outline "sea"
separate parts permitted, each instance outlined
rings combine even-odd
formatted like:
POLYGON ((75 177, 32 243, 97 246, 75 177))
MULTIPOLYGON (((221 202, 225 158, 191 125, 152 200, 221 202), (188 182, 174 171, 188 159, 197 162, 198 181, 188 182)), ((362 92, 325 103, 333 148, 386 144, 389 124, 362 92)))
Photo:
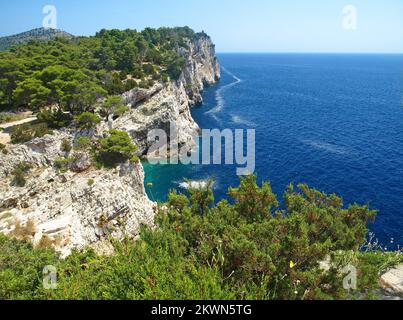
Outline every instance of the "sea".
MULTIPOLYGON (((346 206, 350 203, 368 204, 370 208, 379 211, 376 222, 370 225, 371 232, 383 247, 393 250, 403 245, 403 55, 359 54, 240 54, 231 53, 218 55, 221 66, 222 79, 215 85, 205 89, 203 104, 192 109, 192 115, 202 129, 237 130, 255 130, 255 171, 259 181, 270 181, 272 188, 280 200, 289 182, 296 184, 303 183, 329 194, 335 193, 343 198, 346 206)), ((153 165, 145 163, 147 194, 155 201, 165 201, 170 188, 185 192, 190 183, 184 183, 184 179, 198 183, 212 179, 216 201, 228 199, 227 189, 238 186, 237 165, 153 165)))

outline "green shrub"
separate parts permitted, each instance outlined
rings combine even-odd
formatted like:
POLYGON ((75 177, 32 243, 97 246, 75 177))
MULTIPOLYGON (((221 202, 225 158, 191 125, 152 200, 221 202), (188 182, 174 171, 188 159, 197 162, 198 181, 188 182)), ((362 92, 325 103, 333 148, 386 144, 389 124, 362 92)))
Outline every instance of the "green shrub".
POLYGON ((42 109, 37 115, 38 120, 39 120, 45 123, 51 128, 55 129, 59 129, 68 126, 71 122, 71 116, 68 114, 64 113, 62 109, 58 108, 57 110, 53 110, 49 108, 45 109, 42 109))
POLYGON ((156 73, 152 75, 152 79, 156 81, 160 80, 161 78, 161 74, 160 73, 156 73))
POLYGON ((74 149, 78 151, 85 151, 90 149, 92 145, 92 141, 89 137, 83 136, 79 136, 75 141, 74 145, 74 149))
POLYGON ((175 80, 179 79, 180 75, 182 74, 182 70, 185 62, 184 58, 180 57, 176 57, 171 61, 170 61, 168 66, 167 68, 167 72, 170 78, 175 80))
POLYGON ((71 158, 56 158, 54 162, 54 166, 62 173, 64 173, 68 171, 70 167, 71 163, 74 160, 71 158))
MULTIPOLYGON (((354 205, 344 208, 341 199, 334 195, 327 195, 301 184, 298 191, 290 186, 284 194, 285 207, 279 210, 279 204, 268 183, 258 186, 254 176, 242 178, 239 188, 228 190, 234 202, 222 201, 212 207, 212 193, 203 188, 190 190, 191 199, 174 191, 169 196, 168 204, 159 210, 155 221, 157 228, 141 227, 138 241, 125 239, 121 242, 113 241, 114 255, 97 255, 91 250, 75 252, 64 260, 58 259, 52 250, 34 249, 27 242, 11 240, 0 235, 0 298, 97 300, 104 299, 128 300, 135 299, 182 299, 229 300, 245 299, 262 300, 363 299, 376 298, 380 273, 402 262, 402 253, 362 252, 358 250, 365 240, 366 224, 373 219, 376 213, 365 206, 354 205), (339 270, 347 263, 353 263, 359 274, 357 291, 349 292, 343 289, 343 275, 339 270), (58 270, 58 290, 44 290, 41 280, 43 265, 53 264, 58 270), (318 264, 329 257, 332 267, 329 271, 322 270, 318 264)), ((99 225, 104 227, 109 223, 104 215, 99 225)))
POLYGON ((137 79, 140 79, 144 77, 145 75, 141 67, 142 66, 136 65, 133 69, 132 76, 137 79))
POLYGON ((124 105, 120 105, 120 106, 115 107, 114 111, 114 115, 119 117, 123 115, 131 109, 128 106, 124 105))
POLYGON ((154 66, 151 64, 144 64, 143 66, 143 70, 146 75, 153 75, 155 72, 154 66))
POLYGON ((111 115, 117 116, 121 116, 130 109, 124 104, 121 96, 111 96, 107 98, 102 107, 102 113, 105 117, 109 117, 111 115))
POLYGON ((149 86, 149 82, 146 80, 142 79, 139 84, 139 87, 143 89, 147 89, 151 86, 149 86))
POLYGON ((24 143, 29 141, 33 139, 33 134, 32 130, 24 130, 29 128, 27 127, 29 126, 24 126, 20 125, 22 126, 17 126, 13 128, 10 135, 11 141, 13 144, 24 143))
POLYGON ((87 184, 87 185, 91 187, 92 186, 96 183, 95 182, 93 179, 88 179, 87 184))
POLYGON ((169 75, 167 73, 163 73, 161 76, 161 80, 165 83, 168 83, 169 81, 169 75))
POLYGON ((66 138, 67 139, 63 139, 61 146, 61 151, 68 153, 72 150, 72 146, 70 140, 66 138))
POLYGON ((90 112, 84 112, 79 115, 75 117, 75 121, 76 121, 79 128, 82 129, 89 129, 93 128, 98 124, 102 121, 101 120, 98 115, 95 114, 90 112))
POLYGON ((28 142, 35 138, 39 138, 44 136, 48 134, 54 133, 48 127, 46 123, 42 123, 32 123, 24 124, 13 127, 10 136, 12 144, 16 144, 28 142))
POLYGON ((26 176, 28 172, 32 169, 32 165, 27 162, 19 162, 21 163, 17 164, 15 168, 13 169, 12 174, 14 176, 14 180, 13 180, 16 185, 20 187, 24 187, 26 184, 26 176))
POLYGON ((114 130, 109 131, 109 137, 100 140, 100 147, 98 151, 98 158, 101 162, 101 163, 107 167, 113 167, 120 163, 133 158, 137 150, 136 146, 133 144, 131 139, 127 132, 125 132, 114 130))
POLYGON ((138 87, 138 85, 137 81, 136 81, 132 79, 128 79, 125 83, 124 85, 125 89, 126 92, 131 90, 137 87, 138 87))
POLYGON ((34 249, 31 243, 27 241, 21 241, 8 238, 1 234, 0 235, 0 299, 13 300, 24 300, 39 299, 44 296, 39 292, 43 286, 42 280, 44 267, 48 265, 57 265, 58 261, 57 256, 51 249, 34 249))

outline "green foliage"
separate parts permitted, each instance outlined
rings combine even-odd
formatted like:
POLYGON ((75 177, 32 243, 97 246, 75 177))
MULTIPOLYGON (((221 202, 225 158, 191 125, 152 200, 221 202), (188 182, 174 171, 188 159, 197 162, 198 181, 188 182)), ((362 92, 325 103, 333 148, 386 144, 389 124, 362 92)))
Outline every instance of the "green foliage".
POLYGON ((47 123, 36 122, 34 123, 29 123, 20 125, 13 127, 10 136, 12 144, 16 144, 28 142, 35 138, 39 138, 44 136, 48 134, 53 134, 52 130, 49 129, 47 123))
POLYGON ((168 204, 161 209, 156 218, 157 228, 142 227, 138 241, 126 239, 122 242, 112 241, 115 252, 113 256, 100 256, 91 251, 75 252, 65 260, 58 260, 50 250, 34 249, 24 242, 19 242, 0 236, 0 294, 0 298, 53 299, 209 299, 338 299, 375 298, 380 273, 403 261, 401 253, 361 252, 357 250, 365 240, 361 235, 368 221, 373 219, 376 213, 365 207, 354 205, 344 208, 341 199, 334 195, 327 195, 302 185, 297 192, 290 186, 284 196, 286 204, 285 210, 277 210, 278 203, 268 183, 258 185, 254 176, 241 179, 239 188, 228 190, 235 204, 223 201, 211 207, 212 195, 204 188, 190 190, 191 200, 176 191, 170 192, 168 204), (359 271, 357 292, 349 293, 343 289, 343 275, 339 270, 348 263, 353 263, 359 271), (58 290, 44 290, 40 281, 42 267, 48 264, 54 265, 58 271, 58 290), (330 257, 330 271, 322 270, 318 264, 330 257))
POLYGON ((73 36, 61 30, 53 29, 38 28, 22 33, 10 36, 2 37, 0 39, 0 51, 7 50, 16 45, 22 44, 34 41, 48 41, 57 38, 72 38, 73 36))
POLYGON ((128 79, 124 84, 124 91, 127 92, 133 89, 138 87, 138 82, 133 79, 128 79))
POLYGON ((72 158, 58 158, 54 160, 54 164, 57 169, 62 173, 64 173, 68 171, 73 160, 72 158))
POLYGON ((68 139, 63 139, 63 140, 61 144, 61 151, 68 153, 72 150, 72 146, 70 140, 68 139))
POLYGON ((15 167, 12 172, 12 174, 14 177, 14 181, 12 182, 16 183, 14 184, 20 187, 24 187, 26 184, 26 176, 28 172, 32 169, 32 167, 29 163, 25 162, 19 162, 15 167))
POLYGON ((91 187, 92 186, 96 183, 95 182, 93 179, 88 179, 87 184, 87 185, 91 187))
POLYGON ((75 117, 75 121, 76 121, 79 128, 82 129, 89 129, 93 128, 98 124, 102 121, 101 120, 98 115, 95 114, 90 112, 84 112, 75 117))
POLYGON ((170 60, 169 64, 167 68, 167 72, 170 78, 176 80, 180 77, 185 62, 184 58, 180 57, 176 57, 171 60, 170 60))
POLYGON ((194 188, 192 187, 190 182, 188 180, 188 182, 191 187, 188 191, 189 193, 189 198, 193 212, 197 214, 202 215, 206 213, 211 205, 214 203, 214 196, 212 190, 212 183, 214 183, 210 180, 206 185, 207 186, 202 186, 199 188, 194 188))
POLYGON ((155 73, 155 69, 153 65, 151 64, 144 64, 143 66, 143 70, 146 75, 153 75, 155 73))
POLYGON ((136 146, 133 144, 131 139, 127 132, 124 132, 116 130, 111 130, 109 133, 109 137, 100 140, 100 146, 98 152, 98 159, 104 166, 109 167, 113 167, 120 163, 133 158, 137 150, 136 146))
POLYGON ((374 293, 378 288, 379 279, 379 275, 388 271, 389 269, 394 267, 403 263, 403 256, 402 252, 391 252, 374 251, 370 252, 361 252, 357 254, 355 258, 356 262, 360 267, 358 278, 358 285, 366 295, 366 298, 374 298, 374 293))
MULTIPOLYGON (((186 28, 171 28, 147 29, 142 32, 138 32, 134 30, 102 30, 93 37, 83 37, 68 39, 57 38, 46 42, 31 42, 17 46, 6 52, 0 52, 0 103, 12 107, 26 107, 35 111, 53 105, 58 105, 62 110, 77 114, 87 111, 92 111, 99 99, 108 95, 118 95, 137 86, 137 81, 130 79, 129 75, 136 79, 143 79, 150 75, 155 81, 162 77, 163 81, 168 81, 168 76, 172 79, 176 79, 180 76, 185 60, 177 54, 179 48, 188 48, 189 41, 199 36, 190 29, 186 28), (166 70, 164 75, 159 75, 160 70, 166 70)), ((151 82, 143 82, 144 87, 151 86, 151 82)))
POLYGON ((235 200, 233 206, 224 200, 211 209, 212 195, 203 188, 190 190, 190 206, 186 208, 186 202, 174 192, 169 198, 169 213, 160 215, 159 222, 163 229, 176 230, 189 244, 189 254, 197 257, 197 263, 218 267, 225 282, 236 294, 237 298, 246 299, 319 299, 323 298, 340 299, 345 298, 347 293, 342 288, 342 276, 336 269, 326 273, 320 269, 319 264, 331 253, 337 251, 356 251, 365 242, 366 224, 373 219, 376 213, 365 206, 352 205, 345 209, 342 206, 342 200, 334 195, 329 196, 302 185, 299 192, 295 192, 291 185, 284 195, 286 211, 275 210, 278 206, 278 202, 268 183, 263 183, 261 188, 256 183, 256 177, 250 176, 241 179, 241 183, 239 188, 229 190, 229 196, 235 200))
POLYGON ((56 265, 58 262, 56 254, 52 250, 46 249, 33 249, 32 245, 28 242, 9 239, 0 234, 0 300, 6 299, 15 300, 21 300, 40 299, 41 295, 39 290, 42 286, 43 272, 43 268, 48 265, 56 265))
POLYGON ((68 126, 70 124, 71 120, 71 116, 68 114, 64 113, 62 109, 61 108, 57 108, 56 110, 49 108, 43 108, 37 115, 38 120, 39 120, 47 124, 50 128, 57 129, 68 126))
POLYGON ((144 80, 144 79, 140 81, 139 86, 140 88, 147 89, 151 88, 154 84, 154 81, 152 79, 146 80, 144 80))
POLYGON ((92 144, 92 143, 91 139, 85 136, 79 136, 75 141, 74 145, 74 149, 78 151, 85 151, 91 148, 92 144))
POLYGON ((110 115, 117 116, 121 116, 130 109, 125 105, 124 104, 121 96, 111 96, 107 98, 102 107, 102 113, 105 117, 109 117, 110 115))
MULTIPOLYGON (((182 194, 178 194, 177 190, 173 189, 175 190, 171 190, 168 196, 168 205, 175 210, 180 214, 184 211, 185 208, 187 208, 190 202, 186 195, 182 194)), ((149 186, 152 187, 152 184, 149 186)))
POLYGON ((160 231, 154 232, 144 227, 141 232, 142 240, 135 242, 126 239, 122 244, 114 243, 115 255, 111 257, 100 257, 91 252, 75 253, 60 264, 58 282, 59 290, 44 292, 45 298, 52 299, 109 299, 132 300, 168 299, 230 299, 235 297, 220 285, 220 276, 217 270, 206 267, 194 265, 192 259, 185 257, 186 244, 175 233, 171 232, 164 234, 160 231))

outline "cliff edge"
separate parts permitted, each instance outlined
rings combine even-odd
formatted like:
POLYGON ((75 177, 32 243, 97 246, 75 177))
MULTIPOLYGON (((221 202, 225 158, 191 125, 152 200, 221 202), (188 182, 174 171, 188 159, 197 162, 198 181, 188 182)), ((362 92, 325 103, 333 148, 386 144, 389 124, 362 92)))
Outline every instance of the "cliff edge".
MULTIPOLYGON (((82 249, 88 246, 95 248, 98 252, 109 253, 111 249, 109 236, 120 239, 124 234, 136 238, 141 224, 153 225, 156 205, 148 199, 144 185, 144 172, 141 163, 126 162, 111 170, 99 169, 92 164, 88 155, 82 154, 74 159, 71 170, 62 173, 56 165, 59 158, 69 156, 62 148, 63 141, 73 142, 76 136, 84 134, 73 128, 66 128, 21 145, 9 145, 6 153, 0 154, 0 232, 7 234, 19 234, 32 240, 36 246, 45 242, 51 245, 65 256, 73 249, 82 249), (18 163, 28 163, 31 167, 25 186, 15 186, 12 173, 18 163)), ((207 35, 199 34, 184 48, 179 49, 179 53, 185 60, 183 71, 178 80, 166 83, 159 82, 149 89, 136 88, 122 95, 126 104, 131 107, 129 112, 112 123, 101 122, 89 135, 103 138, 111 128, 128 132, 139 149, 141 155, 148 151, 147 132, 153 129, 168 129, 172 121, 181 130, 180 145, 189 145, 194 143, 193 138, 199 131, 199 127, 191 116, 190 107, 202 102, 202 92, 205 86, 214 84, 220 77, 220 68, 215 53, 214 45, 207 35)))

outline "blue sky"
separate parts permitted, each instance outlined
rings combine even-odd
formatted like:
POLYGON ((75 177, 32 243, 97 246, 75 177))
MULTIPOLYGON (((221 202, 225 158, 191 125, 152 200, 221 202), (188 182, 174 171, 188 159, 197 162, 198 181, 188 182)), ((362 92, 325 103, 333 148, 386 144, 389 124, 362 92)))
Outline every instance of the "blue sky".
POLYGON ((370 52, 376 53, 380 52, 403 53, 403 0, 243 0, 78 0, 18 0, 4 1, 0 1, 0 36, 22 32, 42 25, 43 18, 42 9, 46 4, 55 5, 58 11, 58 27, 76 35, 91 35, 102 28, 130 28, 141 29, 145 27, 174 26, 188 25, 197 31, 203 30, 212 36, 219 52, 370 52), (357 30, 345 30, 342 25, 343 17, 343 8, 347 5, 354 5, 357 10, 357 30))

